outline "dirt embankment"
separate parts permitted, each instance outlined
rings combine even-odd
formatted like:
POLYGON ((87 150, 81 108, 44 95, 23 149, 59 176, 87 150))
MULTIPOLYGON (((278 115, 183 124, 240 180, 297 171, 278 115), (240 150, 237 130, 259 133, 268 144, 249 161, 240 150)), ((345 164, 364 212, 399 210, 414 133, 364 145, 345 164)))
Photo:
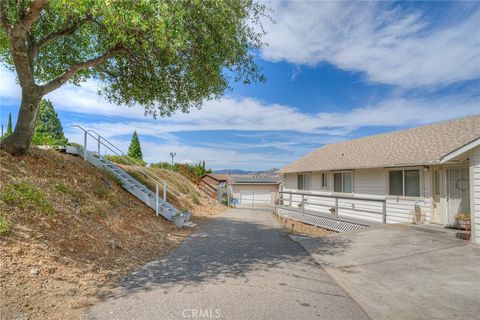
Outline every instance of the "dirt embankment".
MULTIPOLYGON (((13 157, 4 153, 0 155, 1 174, 0 179, 0 319, 75 319, 83 307, 95 303, 100 294, 112 287, 124 275, 143 264, 164 254, 176 247, 191 231, 190 229, 177 229, 161 218, 155 217, 152 210, 124 190, 106 173, 92 167, 79 158, 53 151, 32 150, 27 156, 13 157)), ((201 225, 209 216, 221 211, 221 207, 205 199, 200 195, 199 201, 193 199, 192 208, 195 214, 193 220, 201 225)), ((189 195, 185 194, 184 200, 188 208, 189 195)))
POLYGON ((273 216, 281 223, 283 227, 287 229, 290 233, 298 235, 306 235, 316 237, 321 237, 336 234, 337 232, 323 228, 308 224, 292 219, 286 218, 276 214, 273 216))

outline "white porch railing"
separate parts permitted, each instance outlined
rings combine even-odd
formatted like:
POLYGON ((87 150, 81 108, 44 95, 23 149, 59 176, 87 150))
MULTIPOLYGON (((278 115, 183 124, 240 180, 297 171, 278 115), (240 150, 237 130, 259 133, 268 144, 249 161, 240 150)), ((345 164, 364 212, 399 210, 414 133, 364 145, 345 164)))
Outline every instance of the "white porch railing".
POLYGON ((294 191, 280 191, 277 207, 286 210, 290 210, 304 214, 320 216, 328 218, 341 220, 346 219, 352 221, 360 221, 364 223, 368 222, 375 223, 386 223, 386 200, 373 198, 338 195, 325 195, 294 191))

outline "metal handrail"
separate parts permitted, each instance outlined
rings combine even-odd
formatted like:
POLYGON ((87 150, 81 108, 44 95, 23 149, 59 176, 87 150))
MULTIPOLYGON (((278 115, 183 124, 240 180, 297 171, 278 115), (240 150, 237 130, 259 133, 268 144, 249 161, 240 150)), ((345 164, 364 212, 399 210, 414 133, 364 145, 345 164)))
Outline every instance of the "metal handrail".
MULTIPOLYGON (((97 140, 98 143, 101 144, 118 156, 122 156, 126 157, 125 161, 149 178, 153 180, 157 184, 163 184, 163 186, 175 196, 180 198, 181 193, 177 190, 169 185, 163 180, 154 174, 149 172, 141 168, 144 167, 137 164, 139 163, 133 163, 128 159, 133 159, 126 154, 113 144, 94 130, 91 129, 87 130, 79 125, 71 125, 71 127, 76 127, 82 130, 86 134, 97 140), (89 132, 95 133, 98 136, 96 137, 89 132), (109 145, 102 143, 102 140, 108 143, 109 145), (111 147, 115 148, 117 151, 113 150, 111 147)), ((85 152, 86 150, 86 137, 84 143, 85 152)), ((100 152, 100 147, 98 147, 98 153, 101 157, 100 152)))

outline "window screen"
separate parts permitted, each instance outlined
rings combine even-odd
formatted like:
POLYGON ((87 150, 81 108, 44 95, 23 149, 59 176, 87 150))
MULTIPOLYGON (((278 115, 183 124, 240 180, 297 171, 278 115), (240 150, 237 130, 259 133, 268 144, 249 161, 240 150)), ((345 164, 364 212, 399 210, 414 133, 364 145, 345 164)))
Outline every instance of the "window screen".
POLYGON ((406 170, 404 171, 405 179, 405 196, 413 196, 417 197, 420 196, 420 174, 419 170, 406 170))
POLYGON ((309 190, 310 188, 310 175, 308 174, 299 174, 297 179, 297 189, 300 190, 309 190))
POLYGON ((304 189, 302 190, 310 190, 310 174, 304 174, 304 189))
POLYGON ((403 171, 390 171, 389 176, 389 193, 390 195, 394 195, 403 196, 403 171))
POLYGON ((352 173, 350 172, 344 172, 343 175, 343 193, 352 193, 353 188, 352 185, 352 173))
POLYGON ((342 192, 342 173, 334 173, 334 192, 342 192))
POLYGON ((298 179, 297 189, 300 190, 304 190, 304 176, 303 174, 299 174, 297 179, 298 179))

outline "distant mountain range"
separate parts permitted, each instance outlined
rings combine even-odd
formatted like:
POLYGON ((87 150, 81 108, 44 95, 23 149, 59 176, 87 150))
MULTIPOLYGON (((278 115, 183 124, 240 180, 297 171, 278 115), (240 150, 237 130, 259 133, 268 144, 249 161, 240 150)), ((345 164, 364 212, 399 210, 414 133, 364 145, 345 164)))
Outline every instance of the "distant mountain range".
POLYGON ((244 175, 267 176, 276 176, 279 169, 275 168, 265 171, 251 171, 236 169, 229 169, 213 170, 213 173, 220 174, 240 175, 244 175))

